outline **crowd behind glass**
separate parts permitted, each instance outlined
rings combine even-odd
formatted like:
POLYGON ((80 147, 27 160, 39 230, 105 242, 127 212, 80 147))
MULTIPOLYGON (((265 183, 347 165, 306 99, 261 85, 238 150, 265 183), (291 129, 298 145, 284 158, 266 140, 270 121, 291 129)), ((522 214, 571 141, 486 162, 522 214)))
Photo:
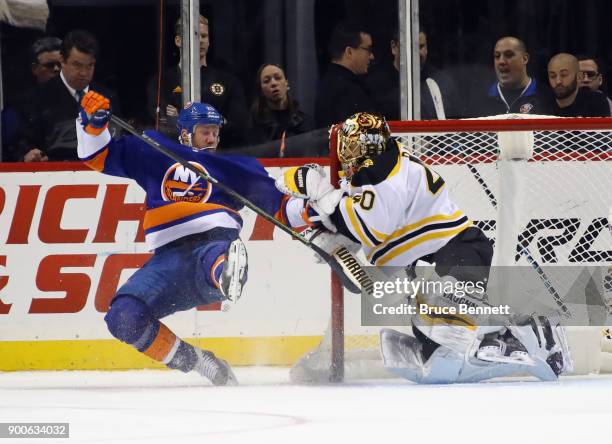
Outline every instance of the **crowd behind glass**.
MULTIPOLYGON (((390 120, 400 120, 400 63, 401 47, 397 23, 391 23, 385 33, 373 31, 365 23, 347 18, 336 20, 326 34, 324 62, 319 78, 308 88, 302 87, 301 94, 313 106, 303 106, 294 97, 288 70, 276 60, 261 59, 250 84, 210 57, 215 40, 211 34, 214 25, 202 14, 199 20, 201 101, 211 104, 220 111, 226 121, 221 133, 220 150, 266 157, 289 157, 325 155, 328 126, 360 111, 378 112, 390 120)), ((176 118, 185 101, 182 94, 180 55, 183 32, 181 20, 177 18, 169 31, 176 59, 164 64, 160 74, 140 81, 143 113, 134 116, 123 114, 123 100, 117 92, 96 80, 101 47, 95 32, 72 28, 61 35, 45 35, 32 42, 29 49, 29 72, 31 84, 6 94, 2 116, 2 160, 27 162, 77 160, 74 124, 80 97, 91 88, 110 98, 113 112, 129 120, 140 129, 157 128, 171 138, 176 140, 176 118)), ((480 76, 467 97, 465 79, 460 66, 437 68, 431 64, 427 29, 421 26, 418 42, 421 86, 420 118, 424 120, 475 117, 514 113, 579 117, 605 117, 611 115, 612 103, 605 92, 604 67, 594 54, 550 53, 547 58, 546 76, 537 77, 530 69, 530 52, 521 35, 501 35, 490 43, 490 65, 478 68, 488 74, 480 76)))

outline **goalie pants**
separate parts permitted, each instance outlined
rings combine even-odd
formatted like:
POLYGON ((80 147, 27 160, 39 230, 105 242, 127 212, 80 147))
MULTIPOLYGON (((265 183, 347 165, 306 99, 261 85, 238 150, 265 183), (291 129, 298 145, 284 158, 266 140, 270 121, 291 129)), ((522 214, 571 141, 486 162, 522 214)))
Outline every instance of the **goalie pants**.
MULTIPOLYGON (((488 279, 493 253, 493 247, 491 242, 478 227, 469 227, 454 237, 443 247, 436 252, 423 257, 419 259, 429 263, 436 263, 435 270, 438 277, 451 276, 460 281, 471 282, 484 282, 488 279)), ((415 336, 422 344, 422 354, 426 361, 440 345, 427 337, 413 325, 412 329, 415 336)))

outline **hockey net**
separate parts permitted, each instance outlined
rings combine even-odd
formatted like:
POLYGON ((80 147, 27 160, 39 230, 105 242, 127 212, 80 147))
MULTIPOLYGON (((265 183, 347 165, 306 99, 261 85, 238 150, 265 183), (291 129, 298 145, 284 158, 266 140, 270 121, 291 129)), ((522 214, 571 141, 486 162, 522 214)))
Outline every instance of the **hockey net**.
MULTIPOLYGON (((612 262, 612 230, 608 225, 608 216, 612 210, 612 119, 562 119, 539 116, 535 118, 508 115, 491 118, 450 121, 392 122, 391 132, 403 146, 442 176, 449 188, 451 197, 495 243, 494 265, 528 264, 526 256, 517 254, 518 248, 527 248, 539 265, 579 266, 584 265, 609 267, 612 262), (504 145, 529 143, 533 148, 525 161, 506 167, 500 160, 500 139, 504 145)), ((360 295, 343 292, 337 281, 333 280, 330 323, 318 347, 306 355, 292 368, 291 377, 294 382, 320 382, 362 378, 378 378, 386 375, 379 354, 379 327, 365 327, 361 326, 360 295)), ((571 327, 570 342, 577 372, 582 373, 612 370, 612 355, 601 353, 612 350, 609 329, 598 327, 571 327)), ((337 160, 332 159, 332 177, 337 168, 337 160)), ((332 133, 330 151, 334 153, 332 133)), ((564 282, 554 282, 558 286, 564 286, 564 282)))

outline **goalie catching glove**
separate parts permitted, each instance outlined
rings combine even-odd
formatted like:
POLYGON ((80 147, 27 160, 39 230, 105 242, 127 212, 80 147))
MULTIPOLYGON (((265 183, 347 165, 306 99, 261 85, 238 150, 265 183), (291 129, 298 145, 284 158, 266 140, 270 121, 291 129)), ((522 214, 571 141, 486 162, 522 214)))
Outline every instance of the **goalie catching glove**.
POLYGON ((96 136, 102 133, 108 126, 110 118, 110 103, 109 99, 93 91, 88 91, 83 97, 80 103, 79 113, 81 124, 86 132, 91 135, 96 136))
POLYGON ((305 164, 307 165, 287 169, 281 176, 277 178, 275 183, 278 190, 287 195, 307 200, 309 205, 317 212, 326 225, 324 220, 334 212, 344 193, 341 189, 336 189, 330 184, 323 168, 317 164, 305 164))

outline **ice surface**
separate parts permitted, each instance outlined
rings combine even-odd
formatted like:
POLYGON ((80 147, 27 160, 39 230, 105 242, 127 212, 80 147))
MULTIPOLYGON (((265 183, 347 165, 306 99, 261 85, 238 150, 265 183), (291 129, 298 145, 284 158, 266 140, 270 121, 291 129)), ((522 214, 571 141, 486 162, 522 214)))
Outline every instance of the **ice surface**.
POLYGON ((236 372, 242 385, 238 387, 213 387, 205 384, 198 376, 166 371, 92 372, 38 372, 0 373, 0 422, 70 422, 70 439, 54 440, 0 439, 0 444, 6 442, 27 443, 184 443, 275 443, 292 444, 297 443, 320 444, 337 442, 341 444, 366 443, 547 443, 610 442, 609 425, 612 419, 612 377, 569 377, 555 383, 509 380, 467 385, 437 386, 417 386, 401 380, 369 381, 331 386, 289 386, 287 369, 238 368, 236 372))

